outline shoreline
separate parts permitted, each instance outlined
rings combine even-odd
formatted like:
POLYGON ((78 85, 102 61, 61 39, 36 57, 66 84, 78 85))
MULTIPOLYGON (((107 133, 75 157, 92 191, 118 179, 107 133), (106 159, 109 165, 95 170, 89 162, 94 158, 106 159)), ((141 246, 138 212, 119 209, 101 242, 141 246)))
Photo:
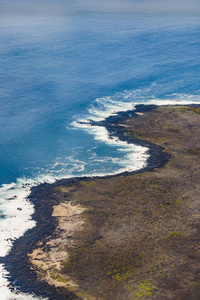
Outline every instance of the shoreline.
POLYGON ((86 177, 65 179, 59 180, 52 184, 43 184, 33 188, 29 198, 35 207, 35 212, 32 218, 37 221, 37 226, 26 232, 24 236, 15 241, 14 246, 9 255, 5 258, 6 268, 12 276, 10 279, 11 282, 15 281, 15 285, 19 285, 22 292, 33 292, 39 296, 46 296, 50 299, 81 299, 72 292, 67 292, 65 288, 61 287, 56 288, 51 286, 44 282, 38 281, 36 274, 32 269, 32 266, 26 255, 35 249, 35 244, 50 236, 54 239, 54 233, 57 226, 58 228, 58 220, 52 216, 53 212, 53 207, 56 205, 60 205, 60 200, 55 200, 56 198, 51 196, 53 192, 55 195, 55 188, 59 187, 63 184, 66 186, 77 185, 82 181, 90 182, 96 179, 100 180, 101 179, 105 180, 111 178, 116 178, 122 176, 126 177, 132 175, 152 171, 156 168, 164 167, 171 157, 168 153, 163 151, 165 149, 159 145, 154 144, 147 140, 145 141, 135 136, 126 136, 127 128, 119 125, 128 119, 130 119, 129 115, 136 116, 148 111, 154 110, 158 106, 138 105, 136 111, 131 111, 120 113, 116 116, 109 117, 104 121, 98 123, 98 125, 106 127, 111 136, 116 136, 120 139, 129 143, 138 144, 149 148, 149 152, 150 156, 147 162, 147 166, 137 171, 120 173, 115 175, 111 175, 100 177, 86 177), (19 256, 21 260, 17 260, 19 256), (27 278, 30 280, 25 282, 27 278))
MULTIPOLYGON (((36 274, 32 269, 32 265, 27 258, 27 254, 32 252, 36 245, 40 240, 53 234, 58 224, 57 220, 52 217, 54 203, 46 202, 41 196, 43 192, 48 194, 47 190, 53 185, 58 185, 62 184, 62 181, 69 184, 83 180, 87 180, 89 181, 95 178, 104 179, 125 175, 138 173, 154 169, 156 158, 159 157, 157 153, 161 154, 160 167, 166 163, 169 157, 165 154, 166 157, 162 161, 162 147, 157 148, 154 144, 141 141, 135 138, 130 142, 144 145, 146 147, 150 145, 152 148, 156 147, 156 151, 152 151, 145 167, 137 171, 118 173, 113 175, 95 176, 74 177, 67 179, 56 180, 56 182, 52 184, 47 183, 41 184, 31 189, 31 193, 28 198, 34 206, 35 211, 31 218, 38 223, 34 228, 27 231, 23 236, 16 240, 9 254, 1 261, 5 264, 5 268, 10 274, 9 282, 15 282, 15 286, 20 286, 20 291, 27 293, 33 293, 37 296, 42 296, 38 292, 38 280, 36 274), (30 277, 32 282, 30 286, 25 282, 27 277, 30 277), (45 208, 45 217, 42 212, 45 208), (157 157, 153 158, 155 152, 157 157), (18 259, 20 257, 20 262, 18 259), (23 273, 20 271, 23 270, 23 273)), ((113 135, 113 127, 109 127, 109 124, 113 123, 117 126, 120 121, 129 117, 131 111, 133 115, 138 109, 130 111, 119 113, 115 116, 106 118, 106 120, 100 122, 101 126, 105 126, 111 135, 113 135)), ((45 289, 47 294, 52 293, 52 295, 47 297, 50 300, 62 299, 59 292, 57 293, 56 289, 46 283, 40 284, 39 283, 39 289, 45 289)), ((65 293, 64 299, 69 299, 76 299, 71 292, 68 296, 65 293)), ((118 131, 117 137, 122 139, 122 133, 118 131)), ((156 105, 150 105, 149 110, 156 105)), ((121 129, 119 125, 117 129, 121 129)), ((48 195, 43 196, 48 198, 48 195)), ((159 167, 158 163, 156 167, 159 167)), ((145 110, 147 111, 145 105, 145 110)))

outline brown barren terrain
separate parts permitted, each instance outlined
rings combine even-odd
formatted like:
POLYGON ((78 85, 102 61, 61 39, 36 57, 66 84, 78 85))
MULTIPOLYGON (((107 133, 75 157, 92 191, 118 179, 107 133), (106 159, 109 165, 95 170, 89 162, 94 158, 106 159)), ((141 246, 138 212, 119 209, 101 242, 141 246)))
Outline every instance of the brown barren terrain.
POLYGON ((200 108, 177 106, 156 107, 148 112, 141 113, 120 123, 123 133, 127 140, 133 136, 162 146, 170 156, 168 163, 163 167, 150 171, 127 175, 123 174, 107 178, 100 178, 77 180, 68 183, 63 180, 60 185, 56 185, 52 196, 59 200, 59 205, 54 207, 53 217, 58 220, 58 226, 53 236, 41 241, 29 256, 31 262, 38 275, 38 280, 45 280, 56 286, 61 286, 75 293, 79 299, 126 300, 150 299, 159 300, 183 300, 198 299, 198 288, 200 277, 200 108))

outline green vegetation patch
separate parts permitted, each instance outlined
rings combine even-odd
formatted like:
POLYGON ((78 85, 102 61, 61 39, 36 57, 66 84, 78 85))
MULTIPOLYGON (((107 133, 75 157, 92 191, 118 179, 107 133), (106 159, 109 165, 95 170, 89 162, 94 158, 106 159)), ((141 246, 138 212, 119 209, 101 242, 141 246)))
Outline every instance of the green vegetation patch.
POLYGON ((96 181, 81 181, 81 183, 80 181, 81 185, 88 187, 91 187, 96 185, 96 181))
POLYGON ((62 185, 56 188, 56 189, 62 193, 67 193, 72 190, 74 190, 76 186, 75 185, 71 186, 68 186, 66 187, 62 185))
POLYGON ((172 232, 164 239, 169 241, 172 237, 179 236, 183 233, 179 231, 180 232, 174 231, 172 232))
POLYGON ((93 300, 95 298, 93 296, 86 292, 77 292, 77 295, 85 299, 89 300, 93 300))
POLYGON ((58 280, 56 281, 63 283, 67 283, 69 281, 65 279, 66 278, 60 277, 56 279, 58 280))
POLYGON ((199 153, 198 152, 196 149, 190 148, 189 150, 188 148, 188 153, 195 155, 199 153))
POLYGON ((56 280, 59 279, 59 276, 54 274, 50 273, 50 277, 52 280, 56 280))
POLYGON ((190 111, 194 112, 195 113, 200 114, 200 107, 191 107, 183 106, 181 107, 180 108, 181 112, 190 111))
POLYGON ((128 136, 131 137, 139 139, 141 138, 139 130, 135 129, 133 130, 128 131, 128 136))
POLYGON ((142 280, 138 286, 137 284, 137 288, 138 289, 134 290, 134 294, 135 298, 133 299, 140 299, 140 298, 152 295, 156 288, 147 280, 142 280))

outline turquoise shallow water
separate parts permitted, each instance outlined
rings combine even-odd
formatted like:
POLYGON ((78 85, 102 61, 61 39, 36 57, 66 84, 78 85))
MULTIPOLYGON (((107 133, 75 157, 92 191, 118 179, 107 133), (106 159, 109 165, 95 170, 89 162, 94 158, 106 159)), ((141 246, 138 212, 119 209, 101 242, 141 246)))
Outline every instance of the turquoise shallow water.
MULTIPOLYGON (((94 128, 78 126, 78 120, 101 119, 115 112, 128 109, 137 103, 170 103, 199 102, 200 98, 199 84, 200 80, 199 57, 200 49, 199 40, 200 24, 198 16, 193 14, 140 13, 78 12, 58 9, 53 12, 41 8, 41 12, 24 9, 26 13, 21 8, 17 11, 1 13, 0 26, 0 35, 1 39, 0 56, 1 73, 0 78, 0 186, 0 209, 5 218, 0 218, 1 228, 1 243, 0 256, 4 256, 13 244, 5 242, 5 237, 15 238, 21 235, 25 230, 35 225, 30 216, 35 209, 25 200, 31 185, 45 180, 52 181, 58 178, 87 175, 108 174, 140 168, 145 162, 146 155, 144 149, 137 149, 108 139, 106 132, 94 128), (25 189, 21 189, 24 183, 31 184, 25 189), (17 210, 18 206, 23 207, 22 211, 17 210), (21 222, 16 231, 12 230, 21 222)), ((6 291, 6 283, 2 283, 6 291)))

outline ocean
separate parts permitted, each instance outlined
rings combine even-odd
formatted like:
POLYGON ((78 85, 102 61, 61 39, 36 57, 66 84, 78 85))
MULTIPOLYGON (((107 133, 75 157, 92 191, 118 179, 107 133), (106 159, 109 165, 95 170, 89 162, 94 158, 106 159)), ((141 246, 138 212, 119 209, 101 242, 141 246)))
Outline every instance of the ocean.
POLYGON ((88 176, 105 175, 137 170, 145 166, 148 156, 148 149, 110 138, 105 128, 90 125, 89 120, 102 120, 112 114, 133 109, 136 104, 183 104, 200 102, 200 34, 200 23, 199 14, 192 11, 188 14, 184 11, 173 13, 169 11, 138 11, 91 9, 67 9, 67 2, 59 1, 64 6, 49 5, 44 1, 42 6, 34 10, 34 6, 23 2, 19 6, 11 0, 11 5, 2 0, 0 4, 2 9, 0 13, 0 125, 0 271, 0 291, 2 300, 19 299, 41 299, 35 296, 21 293, 17 288, 11 290, 9 286, 9 276, 4 267, 3 258, 7 255, 15 240, 36 224, 31 217, 35 209, 27 198, 32 187, 43 182, 53 182, 57 179, 79 176, 88 176))

